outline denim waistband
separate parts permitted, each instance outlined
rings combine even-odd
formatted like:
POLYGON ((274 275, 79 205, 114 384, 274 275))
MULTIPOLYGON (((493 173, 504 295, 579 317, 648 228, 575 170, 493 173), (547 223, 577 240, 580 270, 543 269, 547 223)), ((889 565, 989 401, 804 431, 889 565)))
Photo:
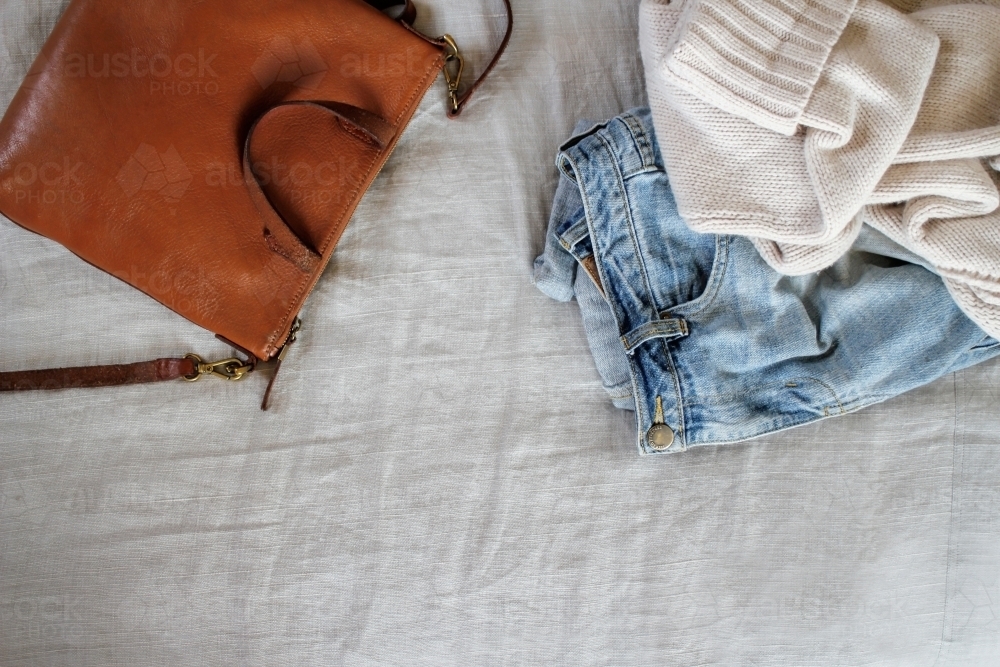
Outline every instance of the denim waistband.
POLYGON ((801 277, 782 276, 766 265, 747 238, 693 233, 680 218, 660 156, 648 109, 636 109, 602 124, 578 127, 578 134, 561 147, 556 163, 563 175, 555 200, 544 254, 536 261, 535 280, 540 290, 559 300, 578 299, 597 367, 616 406, 635 410, 640 453, 682 452, 690 446, 736 442, 864 407, 1000 353, 1000 343, 987 336, 958 309, 938 276, 910 262, 907 252, 868 228, 852 252, 826 271, 801 277))

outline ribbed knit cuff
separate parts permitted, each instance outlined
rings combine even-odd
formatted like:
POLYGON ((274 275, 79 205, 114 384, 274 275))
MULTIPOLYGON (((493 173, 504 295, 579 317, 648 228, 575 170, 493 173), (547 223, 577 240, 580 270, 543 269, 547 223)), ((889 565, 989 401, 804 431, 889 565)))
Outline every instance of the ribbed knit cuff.
POLYGON ((858 0, 674 0, 665 4, 687 3, 677 23, 666 22, 661 26, 647 26, 648 32, 667 45, 660 71, 676 85, 718 108, 785 135, 795 134, 802 114, 831 49, 838 40, 858 0))

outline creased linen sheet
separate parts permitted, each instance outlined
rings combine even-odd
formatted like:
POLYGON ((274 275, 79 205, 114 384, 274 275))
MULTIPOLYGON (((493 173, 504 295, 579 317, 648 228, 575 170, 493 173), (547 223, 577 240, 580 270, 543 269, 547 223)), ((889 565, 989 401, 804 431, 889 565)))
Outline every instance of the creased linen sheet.
MULTIPOLYGON (((443 82, 433 87, 385 170, 366 197, 304 313, 305 329, 283 370, 269 414, 257 409, 267 379, 0 395, 0 665, 311 665, 392 666, 1000 665, 1000 363, 983 364, 871 409, 747 443, 657 458, 638 457, 631 415, 611 408, 593 365, 576 305, 551 302, 531 284, 532 261, 541 249, 557 176, 553 155, 579 118, 601 120, 646 102, 638 49, 636 0, 516 2, 511 51, 460 121, 446 120, 443 82)), ((227 347, 133 289, 82 262, 57 245, 0 219, 0 368, 5 370, 135 361, 190 352, 228 357, 227 347)), ((0 0, 0 107, 5 108, 65 4, 54 0, 0 0)), ((475 65, 486 62, 502 30, 501 2, 421 0, 421 31, 453 34, 475 65)))

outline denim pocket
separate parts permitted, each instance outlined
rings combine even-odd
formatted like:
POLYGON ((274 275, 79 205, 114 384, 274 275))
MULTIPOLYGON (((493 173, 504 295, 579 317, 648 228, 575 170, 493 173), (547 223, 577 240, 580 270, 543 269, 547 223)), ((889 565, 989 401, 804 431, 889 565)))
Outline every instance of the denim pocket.
POLYGON ((700 294, 691 300, 680 304, 670 309, 669 313, 687 318, 691 318, 711 307, 725 280, 730 255, 729 251, 733 236, 715 236, 715 252, 711 267, 704 288, 700 294))

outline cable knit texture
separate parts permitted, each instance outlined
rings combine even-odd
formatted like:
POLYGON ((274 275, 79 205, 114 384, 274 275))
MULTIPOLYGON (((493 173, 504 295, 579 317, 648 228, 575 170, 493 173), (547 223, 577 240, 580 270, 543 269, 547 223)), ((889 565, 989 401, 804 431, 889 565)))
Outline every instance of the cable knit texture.
MULTIPOLYGON (((709 95, 697 79, 676 76, 676 51, 719 28, 714 16, 731 14, 722 10, 723 0, 675 2, 647 0, 641 5, 640 36, 651 107, 681 214, 693 229, 704 232, 741 234, 752 237, 768 263, 784 273, 808 273, 831 263, 847 249, 858 232, 856 217, 904 142, 918 112, 923 91, 933 69, 938 43, 935 34, 897 11, 873 0, 835 5, 850 15, 847 22, 827 22, 838 27, 813 78, 796 78, 797 85, 810 82, 798 101, 795 117, 804 129, 790 136, 758 122, 760 114, 737 113, 748 99, 772 101, 777 98, 761 87, 756 95, 723 97, 721 86, 709 95)), ((763 75, 753 63, 765 59, 763 38, 741 42, 723 39, 733 49, 742 44, 746 51, 743 58, 730 57, 727 82, 735 81, 734 63, 745 65, 745 81, 756 81, 763 75)), ((815 66, 816 51, 790 49, 803 40, 786 36, 772 44, 780 50, 774 61, 785 66, 792 52, 804 56, 803 69, 815 66)), ((767 2, 732 2, 748 11, 758 11, 767 2)))
POLYGON ((932 8, 913 14, 913 18, 936 32, 941 40, 940 54, 919 115, 895 165, 886 172, 864 213, 866 221, 900 244, 928 260, 946 282, 950 292, 963 311, 993 336, 1000 336, 1000 175, 995 171, 1000 150, 1000 7, 983 5, 958 5, 932 8))
POLYGON ((814 242, 824 240, 827 234, 822 221, 818 201, 811 188, 801 136, 786 136, 721 110, 674 83, 671 77, 662 76, 663 64, 669 44, 667 39, 680 18, 682 5, 646 1, 640 7, 640 43, 647 72, 647 89, 661 151, 681 215, 694 230, 709 233, 738 233, 781 241, 794 241, 804 236, 814 242))
POLYGON ((839 38, 854 8, 855 1, 831 0, 824 2, 812 0, 761 0, 755 3, 725 0, 673 0, 670 4, 680 12, 675 30, 663 35, 666 56, 662 71, 664 76, 709 104, 769 129, 788 135, 794 134, 829 53, 839 38))
POLYGON ((748 235, 766 262, 782 273, 796 275, 823 270, 849 249, 865 221, 928 261, 945 279, 954 298, 969 316, 994 336, 1000 336, 1000 202, 1000 0, 975 0, 968 5, 939 0, 902 0, 810 3, 724 0, 642 0, 640 34, 651 108, 680 212, 695 231, 748 235))
POLYGON ((806 128, 804 150, 813 186, 824 218, 830 226, 841 228, 856 217, 903 144, 918 115, 925 90, 933 71, 939 43, 935 34, 915 21, 875 0, 861 0, 830 57, 804 113, 803 124, 806 128))

